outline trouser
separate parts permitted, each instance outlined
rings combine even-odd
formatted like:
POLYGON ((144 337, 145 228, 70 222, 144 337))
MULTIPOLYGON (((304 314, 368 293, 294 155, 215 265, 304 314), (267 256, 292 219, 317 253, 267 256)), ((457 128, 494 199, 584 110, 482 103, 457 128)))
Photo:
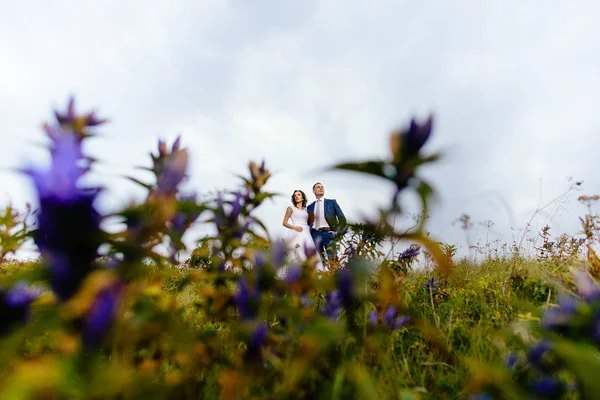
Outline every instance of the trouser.
POLYGON ((334 240, 335 235, 335 231, 321 231, 311 230, 311 235, 313 239, 324 263, 328 260, 335 260, 337 256, 336 244, 334 240))

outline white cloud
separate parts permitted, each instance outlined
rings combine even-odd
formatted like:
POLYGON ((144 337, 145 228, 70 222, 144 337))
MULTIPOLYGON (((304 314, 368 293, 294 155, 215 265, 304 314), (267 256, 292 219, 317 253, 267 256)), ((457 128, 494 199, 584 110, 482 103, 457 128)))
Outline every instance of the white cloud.
MULTIPOLYGON (((192 155, 192 177, 186 186, 201 192, 236 185, 235 173, 246 173, 247 161, 265 158, 275 174, 268 188, 283 195, 259 212, 274 233, 282 231, 281 220, 290 192, 299 187, 309 193, 314 180, 324 181, 329 195, 338 199, 349 217, 356 219, 388 201, 391 185, 344 173, 321 172, 324 167, 339 161, 388 156, 388 131, 405 124, 412 115, 422 118, 431 110, 436 114, 435 130, 427 150, 447 149, 446 161, 425 171, 441 192, 441 203, 435 208, 431 229, 447 240, 458 240, 463 233, 450 223, 465 211, 479 220, 494 220, 504 240, 510 240, 510 226, 524 225, 538 203, 540 178, 545 199, 550 199, 566 188, 565 175, 585 180, 589 192, 600 191, 594 172, 598 168, 595 147, 600 122, 594 108, 600 99, 598 18, 600 9, 594 2, 568 3, 507 2, 495 4, 472 1, 432 5, 391 1, 364 2, 258 2, 249 7, 244 3, 175 1, 171 3, 58 1, 49 3, 13 2, 0 15, 0 37, 0 52, 8 62, 0 63, 0 126, 3 142, 0 152, 0 178, 5 194, 18 202, 32 197, 27 181, 5 170, 20 165, 25 159, 44 159, 40 149, 32 149, 29 143, 43 141, 39 123, 51 117, 49 106, 63 106, 71 92, 77 96, 81 109, 95 108, 112 120, 89 151, 103 159, 96 177, 115 188, 102 204, 113 208, 142 192, 117 176, 135 173, 134 165, 149 165, 148 155, 159 137, 172 138, 180 132, 192 155)), ((577 214, 583 211, 574 201, 554 224, 572 232, 577 230, 577 214)))

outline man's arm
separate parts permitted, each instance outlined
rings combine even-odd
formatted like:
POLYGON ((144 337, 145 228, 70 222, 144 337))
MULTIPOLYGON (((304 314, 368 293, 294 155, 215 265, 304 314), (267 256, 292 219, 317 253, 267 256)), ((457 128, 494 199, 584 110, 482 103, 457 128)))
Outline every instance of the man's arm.
POLYGON ((345 216, 341 208, 337 202, 337 200, 333 200, 333 204, 335 212, 337 216, 339 223, 344 230, 347 222, 347 221, 345 216))

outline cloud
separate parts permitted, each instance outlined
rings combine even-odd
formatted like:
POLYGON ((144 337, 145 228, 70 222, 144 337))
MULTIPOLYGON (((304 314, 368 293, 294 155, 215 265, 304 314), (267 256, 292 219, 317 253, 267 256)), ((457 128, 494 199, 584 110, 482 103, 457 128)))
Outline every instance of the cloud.
MULTIPOLYGON (((112 184, 112 194, 104 198, 102 206, 111 209, 143 193, 120 176, 132 174, 144 175, 133 167, 150 163, 148 156, 159 137, 173 139, 180 132, 192 155, 191 178, 186 187, 202 192, 236 185, 235 174, 245 173, 247 161, 264 159, 275 173, 267 189, 283 194, 259 212, 275 235, 285 232, 280 222, 292 191, 300 187, 309 194, 314 180, 324 181, 328 195, 336 198, 352 220, 390 201, 391 185, 352 174, 327 172, 323 169, 339 161, 388 157, 388 132, 406 124, 412 116, 421 118, 434 111, 435 129, 427 150, 443 149, 445 161, 424 171, 440 193, 440 202, 432 211, 431 230, 447 241, 462 240, 463 233, 451 222, 465 212, 478 221, 492 220, 501 239, 511 241, 511 227, 524 226, 537 206, 561 194, 568 185, 566 176, 585 180, 585 191, 600 191, 594 175, 598 163, 594 150, 600 122, 594 109, 600 95, 597 18, 599 6, 591 1, 577 4, 555 3, 541 8, 534 2, 434 4, 382 1, 370 4, 350 1, 310 1, 274 2, 178 1, 168 5, 110 1, 102 3, 57 1, 35 5, 36 13, 29 12, 33 3, 13 3, 0 15, 0 35, 11 39, 0 43, 0 52, 9 62, 0 64, 1 168, 13 168, 27 159, 43 161, 43 151, 30 145, 44 140, 38 125, 50 116, 50 106, 63 106, 69 94, 76 93, 81 109, 94 108, 112 120, 89 150, 103 160, 94 179, 112 184)), ((25 181, 8 172, 0 172, 5 192, 18 202, 32 198, 25 181)), ((572 199, 552 222, 563 231, 577 231, 577 215, 584 210, 572 199)))

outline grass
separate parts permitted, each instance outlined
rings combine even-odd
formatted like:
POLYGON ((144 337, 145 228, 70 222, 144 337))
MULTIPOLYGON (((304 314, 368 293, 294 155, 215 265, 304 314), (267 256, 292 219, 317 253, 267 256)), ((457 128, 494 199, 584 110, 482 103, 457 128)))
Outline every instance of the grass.
MULTIPOLYGON (((463 394, 471 379, 470 366, 473 360, 493 364, 502 364, 512 347, 507 332, 519 331, 521 325, 537 318, 546 304, 555 302, 558 278, 563 269, 551 263, 513 258, 498 258, 475 262, 461 260, 455 263, 453 272, 447 279, 434 270, 410 270, 401 283, 399 293, 403 307, 417 320, 422 320, 424 329, 402 328, 358 346, 343 343, 335 349, 347 358, 346 367, 330 371, 327 361, 314 360, 310 372, 304 378, 305 392, 297 393, 298 398, 314 396, 318 392, 325 398, 345 398, 352 390, 343 383, 364 375, 369 377, 371 388, 378 398, 410 398, 455 399, 463 394), (424 284, 433 276, 441 283, 431 291, 424 284), (386 351, 377 351, 377 346, 384 346, 386 351)), ((201 281, 189 281, 189 267, 170 270, 170 277, 163 282, 162 291, 172 293, 185 323, 221 335, 228 336, 228 330, 218 322, 207 322, 202 308, 198 306, 210 288, 201 281)), ((25 263, 8 263, 3 265, 4 278, 10 278, 26 269, 36 269, 37 261, 25 263)), ((267 388, 254 387, 252 391, 261 397, 270 398, 267 388)), ((28 346, 30 354, 43 346, 32 343, 28 346)), ((216 381, 208 380, 206 384, 216 385, 216 381)), ((368 315, 368 309, 358 315, 368 315)), ((359 390, 371 390, 360 385, 359 390)))

